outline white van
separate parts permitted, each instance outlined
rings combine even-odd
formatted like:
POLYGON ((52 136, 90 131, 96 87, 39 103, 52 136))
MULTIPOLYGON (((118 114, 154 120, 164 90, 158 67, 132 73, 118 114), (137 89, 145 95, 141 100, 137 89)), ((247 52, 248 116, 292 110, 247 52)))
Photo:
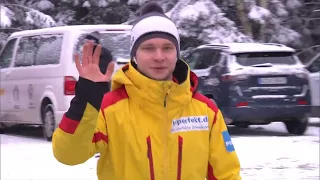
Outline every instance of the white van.
POLYGON ((311 94, 311 100, 313 108, 313 116, 320 117, 320 53, 319 53, 313 57, 306 65, 306 67, 309 71, 310 73, 309 77, 311 94))
POLYGON ((0 68, 1 72, 0 95, 0 128, 3 130, 6 126, 14 124, 39 125, 43 126, 43 133, 45 138, 50 141, 55 128, 57 127, 63 115, 68 109, 75 92, 75 84, 78 78, 78 73, 74 62, 73 55, 77 50, 79 53, 84 42, 84 36, 93 32, 98 31, 100 36, 100 42, 103 46, 111 51, 114 59, 121 58, 128 59, 130 56, 129 52, 130 40, 130 30, 132 26, 128 25, 76 25, 74 26, 67 26, 16 32, 9 37, 4 47, 0 53, 0 68))

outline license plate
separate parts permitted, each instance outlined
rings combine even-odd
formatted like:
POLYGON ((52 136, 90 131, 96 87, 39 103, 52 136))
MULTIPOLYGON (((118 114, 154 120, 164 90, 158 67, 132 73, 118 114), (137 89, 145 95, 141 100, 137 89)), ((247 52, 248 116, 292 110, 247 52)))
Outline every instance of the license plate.
POLYGON ((287 82, 287 78, 283 77, 276 77, 272 78, 259 78, 258 81, 259 84, 286 84, 287 82))

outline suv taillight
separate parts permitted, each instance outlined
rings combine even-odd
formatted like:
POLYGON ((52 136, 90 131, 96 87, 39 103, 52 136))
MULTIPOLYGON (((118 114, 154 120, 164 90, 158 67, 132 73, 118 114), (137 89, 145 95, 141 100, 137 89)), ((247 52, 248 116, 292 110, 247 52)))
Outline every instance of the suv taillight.
POLYGON ((77 80, 74 77, 70 76, 65 76, 64 79, 64 94, 67 95, 75 95, 75 88, 77 80))
POLYGON ((221 80, 225 82, 234 82, 248 79, 249 76, 244 74, 241 74, 235 75, 226 74, 221 76, 221 80))
POLYGON ((295 76, 302 79, 308 79, 308 77, 309 77, 307 73, 296 73, 295 76))

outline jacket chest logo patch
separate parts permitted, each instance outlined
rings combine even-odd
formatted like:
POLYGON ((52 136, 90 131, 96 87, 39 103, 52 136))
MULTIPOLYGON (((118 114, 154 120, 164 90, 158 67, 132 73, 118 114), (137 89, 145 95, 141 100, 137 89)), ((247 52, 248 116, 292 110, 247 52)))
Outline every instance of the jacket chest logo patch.
POLYGON ((181 117, 172 121, 172 124, 171 133, 183 132, 190 131, 207 131, 209 130, 209 126, 208 117, 206 116, 190 116, 186 117, 181 117))

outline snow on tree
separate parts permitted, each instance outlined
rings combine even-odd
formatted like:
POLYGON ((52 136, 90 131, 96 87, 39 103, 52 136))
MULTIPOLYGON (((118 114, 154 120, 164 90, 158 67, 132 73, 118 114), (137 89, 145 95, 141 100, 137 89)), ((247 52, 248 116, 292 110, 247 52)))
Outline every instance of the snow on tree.
POLYGON ((201 0, 197 1, 193 0, 187 1, 179 1, 177 5, 169 12, 167 13, 172 19, 176 24, 179 32, 182 37, 193 38, 198 40, 204 43, 218 43, 241 42, 252 42, 251 38, 239 32, 234 22, 225 17, 223 12, 210 0, 201 0))
POLYGON ((286 7, 291 10, 296 10, 302 7, 304 5, 298 0, 287 0, 286 3, 286 7))
MULTIPOLYGON (((287 25, 283 23, 283 19, 287 19, 288 12, 282 2, 283 1, 275 0, 268 1, 268 3, 264 4, 265 8, 257 5, 255 0, 244 0, 245 6, 246 11, 248 12, 248 16, 251 20, 254 26, 252 27, 255 32, 253 35, 256 40, 263 42, 268 42, 279 43, 287 45, 293 47, 301 46, 302 41, 301 40, 301 36, 299 33, 292 29, 287 25)), ((296 3, 295 7, 298 5, 296 3)))
POLYGON ((31 10, 26 12, 26 17, 25 21, 32 25, 36 26, 38 28, 45 28, 52 27, 56 26, 56 23, 51 16, 45 14, 37 10, 31 10))
POLYGON ((286 8, 289 13, 289 16, 284 20, 285 24, 289 26, 293 29, 300 33, 302 36, 302 45, 298 48, 306 48, 312 46, 316 44, 319 44, 320 38, 320 1, 318 0, 287 0, 285 4, 286 4, 286 8))
MULTIPOLYGON (((94 7, 98 7, 102 8, 106 7, 111 3, 120 3, 120 0, 73 0, 73 4, 75 6, 79 6, 79 4, 83 7, 89 7, 87 8, 94 7)), ((72 1, 68 1, 71 2, 72 2, 72 1)))
MULTIPOLYGON (((183 47, 187 44, 194 46, 201 43, 220 42, 245 42, 253 40, 263 42, 274 42, 281 43, 298 48, 304 48, 315 44, 319 44, 320 36, 320 21, 319 17, 320 9, 320 0, 198 0, 156 0, 162 6, 166 13, 177 25, 181 36, 183 47)), ((153 0, 2 0, 0 7, 0 33, 5 34, 9 34, 14 31, 47 27, 80 24, 118 24, 126 22, 129 24, 138 16, 140 6, 147 2, 153 0)), ((0 41, 4 37, 0 34, 0 41)))
POLYGON ((36 3, 36 5, 38 10, 42 11, 50 9, 53 9, 55 7, 53 3, 48 0, 42 0, 36 3))
POLYGON ((11 27, 12 23, 12 19, 13 19, 15 14, 8 8, 2 5, 0 5, 0 27, 2 28, 11 27))
POLYGON ((279 0, 273 0, 269 1, 269 8, 267 8, 277 16, 277 17, 284 18, 288 17, 289 13, 286 8, 286 7, 283 3, 283 1, 279 0))
MULTIPOLYGON (((27 7, 22 5, 14 4, 3 4, 5 5, 1 5, 1 16, 3 12, 6 15, 0 18, 2 22, 2 19, 6 19, 9 23, 8 19, 12 22, 16 22, 16 23, 25 25, 26 26, 31 25, 35 27, 36 28, 43 28, 56 26, 56 23, 52 17, 41 12, 35 9, 27 7)), ((10 23, 10 27, 14 23, 10 23)))
POLYGON ((67 25, 90 24, 120 24, 124 22, 128 19, 129 15, 129 9, 127 4, 118 0, 70 0, 66 1, 64 0, 60 0, 60 3, 57 3, 57 1, 51 0, 51 2, 55 2, 56 7, 55 9, 55 13, 53 13, 55 19, 57 19, 59 25, 67 25))
POLYGON ((269 10, 256 5, 252 5, 250 8, 250 10, 248 16, 251 20, 258 22, 260 24, 266 24, 266 20, 271 16, 271 12, 269 10))
POLYGON ((130 5, 136 5, 140 6, 145 3, 149 1, 150 0, 128 0, 127 4, 130 5))

